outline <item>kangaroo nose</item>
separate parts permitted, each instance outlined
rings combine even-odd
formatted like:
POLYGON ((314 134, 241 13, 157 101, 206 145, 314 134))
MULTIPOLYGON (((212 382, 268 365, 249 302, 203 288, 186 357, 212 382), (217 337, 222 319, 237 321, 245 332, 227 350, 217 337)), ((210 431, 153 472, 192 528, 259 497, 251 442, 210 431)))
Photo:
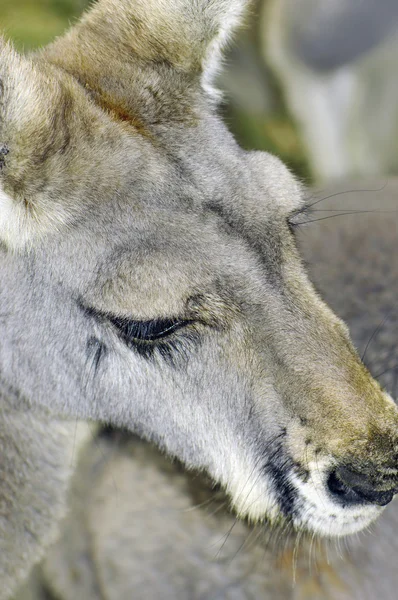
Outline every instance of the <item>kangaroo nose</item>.
POLYGON ((345 505, 363 504, 368 503, 383 506, 387 505, 393 499, 394 495, 398 490, 396 481, 394 487, 381 491, 376 490, 374 486, 371 482, 368 475, 352 470, 342 465, 330 474, 327 481, 327 486, 335 501, 345 505))

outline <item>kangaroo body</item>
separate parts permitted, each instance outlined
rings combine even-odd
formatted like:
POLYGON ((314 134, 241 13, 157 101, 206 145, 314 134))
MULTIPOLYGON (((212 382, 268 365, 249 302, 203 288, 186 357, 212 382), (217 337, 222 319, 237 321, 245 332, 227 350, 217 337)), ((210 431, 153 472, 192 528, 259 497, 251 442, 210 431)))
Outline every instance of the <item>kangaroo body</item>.
POLYGON ((33 57, 21 57, 5 41, 0 41, 0 430, 5 440, 0 489, 0 599, 8 598, 55 537, 72 468, 71 457, 85 437, 75 434, 76 420, 106 423, 138 433, 193 468, 204 470, 225 489, 238 515, 260 523, 285 523, 288 527, 326 536, 341 536, 367 527, 392 499, 398 486, 397 455, 398 410, 358 357, 343 323, 321 299, 308 279, 296 243, 294 227, 305 207, 301 186, 275 157, 241 150, 217 115, 217 92, 211 87, 222 47, 247 4, 242 0, 101 0, 63 37, 33 57))

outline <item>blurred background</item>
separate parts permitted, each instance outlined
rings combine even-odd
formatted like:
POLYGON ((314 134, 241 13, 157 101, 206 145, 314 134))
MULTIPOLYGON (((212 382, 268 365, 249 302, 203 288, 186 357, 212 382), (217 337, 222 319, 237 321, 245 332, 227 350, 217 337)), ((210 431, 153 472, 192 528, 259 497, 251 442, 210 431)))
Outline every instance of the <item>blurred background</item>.
MULTIPOLYGON (((338 179, 358 179, 396 174, 398 170, 398 0, 256 0, 225 61, 225 68, 218 85, 225 90, 224 118, 243 147, 270 151, 278 155, 307 183, 323 183, 338 179)), ((29 51, 47 43, 75 20, 88 4, 88 0, 1 0, 0 27, 19 49, 29 51)))

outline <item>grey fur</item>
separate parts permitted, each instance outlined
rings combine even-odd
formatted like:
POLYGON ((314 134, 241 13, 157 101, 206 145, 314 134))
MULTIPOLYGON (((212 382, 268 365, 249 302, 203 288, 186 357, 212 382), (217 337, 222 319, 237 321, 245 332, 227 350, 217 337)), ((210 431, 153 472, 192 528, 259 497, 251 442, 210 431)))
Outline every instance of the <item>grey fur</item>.
MULTIPOLYGON (((213 490, 209 481, 196 473, 189 474, 178 464, 173 464, 152 447, 118 431, 98 435, 85 450, 74 482, 70 514, 63 525, 61 538, 50 551, 41 569, 40 579, 46 590, 59 600, 136 598, 186 600, 242 600, 252 598, 267 600, 371 600, 395 600, 398 581, 396 566, 398 554, 397 528, 398 504, 394 503, 368 532, 339 546, 301 535, 296 548, 296 537, 283 528, 253 527, 238 521, 227 511, 228 499, 222 492, 213 490)), ((366 360, 375 376, 392 366, 381 378, 393 396, 397 394, 396 350, 398 337, 398 313, 397 308, 398 264, 392 258, 398 253, 398 212, 359 213, 304 225, 299 233, 300 244, 314 279, 331 305, 348 323, 355 343, 362 353, 366 349, 366 360)), ((398 209, 398 181, 348 185, 331 191, 340 195, 317 205, 332 212, 313 213, 313 218, 335 215, 338 209, 394 211, 398 209), (344 193, 349 189, 357 189, 357 193, 344 193)), ((42 600, 42 591, 37 593, 37 600, 42 600)))
POLYGON ((0 524, 0 599, 8 598, 53 538, 56 518, 62 513, 74 444, 73 425, 78 419, 119 425, 152 440, 191 467, 201 468, 224 487, 239 515, 255 521, 289 521, 294 527, 327 535, 339 535, 362 529, 381 513, 381 508, 371 503, 346 506, 328 492, 327 479, 332 470, 344 463, 370 480, 375 494, 394 492, 398 479, 396 464, 398 410, 361 363, 348 337, 347 328, 320 299, 307 278, 287 221, 304 205, 300 185, 274 156, 241 151, 218 117, 211 83, 222 45, 246 3, 239 0, 100 0, 71 31, 34 57, 20 57, 3 41, 0 47, 0 143, 4 148, 0 178, 0 320, 0 394, 22 423, 14 429, 21 432, 30 409, 29 445, 11 443, 4 457, 5 471, 17 478, 16 464, 23 463, 23 482, 9 486, 6 478, 0 489, 3 518, 0 524), (186 325, 157 343, 130 340, 117 323, 173 318, 186 325), (35 533, 27 543, 15 516, 24 504, 24 490, 49 488, 54 496, 47 498, 52 516, 31 501, 29 529, 35 533), (51 450, 57 420, 67 424, 66 440, 51 450), (43 441, 43 412, 50 414, 51 432, 43 441), (53 461, 30 459, 33 445, 53 461))

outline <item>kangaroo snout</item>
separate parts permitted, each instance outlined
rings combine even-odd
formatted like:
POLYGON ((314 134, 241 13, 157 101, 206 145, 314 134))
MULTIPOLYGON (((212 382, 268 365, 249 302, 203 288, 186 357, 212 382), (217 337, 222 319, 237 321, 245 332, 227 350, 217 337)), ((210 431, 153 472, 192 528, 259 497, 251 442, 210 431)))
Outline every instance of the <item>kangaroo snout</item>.
MULTIPOLYGON (((314 355, 303 362, 304 351, 302 347, 295 357, 301 368, 293 370, 289 388, 286 392, 287 404, 292 410, 287 436, 287 454, 293 458, 294 464, 289 479, 295 488, 294 513, 293 519, 297 525, 311 528, 326 535, 343 535, 357 531, 367 525, 378 516, 382 507, 388 504, 398 492, 398 410, 389 395, 385 393, 360 360, 346 333, 337 321, 325 312, 324 331, 328 333, 328 344, 324 344, 322 352, 323 360, 321 364, 314 355), (295 384, 302 393, 288 396, 295 384)), ((311 328, 305 347, 315 346, 315 342, 309 343, 310 339, 316 340, 320 349, 323 340, 318 335, 319 319, 316 327, 311 328)))

